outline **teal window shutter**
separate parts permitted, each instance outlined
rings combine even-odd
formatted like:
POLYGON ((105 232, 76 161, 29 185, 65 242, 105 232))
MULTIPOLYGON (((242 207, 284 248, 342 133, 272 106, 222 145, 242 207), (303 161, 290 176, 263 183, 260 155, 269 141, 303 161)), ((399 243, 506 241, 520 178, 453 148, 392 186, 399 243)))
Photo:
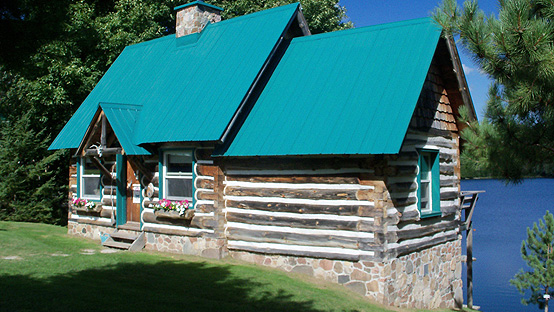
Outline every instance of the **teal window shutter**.
POLYGON ((427 150, 420 150, 418 163, 419 171, 417 179, 418 185, 418 190, 417 194, 418 198, 418 207, 421 217, 427 217, 441 215, 440 206, 440 167, 439 154, 437 151, 427 150))
POLYGON ((123 225, 127 222, 126 217, 126 167, 126 157, 121 154, 116 154, 116 163, 117 181, 116 179, 117 190, 116 197, 117 225, 123 225))
POLYGON ((437 214, 441 214, 440 207, 440 165, 439 152, 435 152, 432 158, 432 165, 431 172, 433 181, 432 186, 432 199, 433 213, 437 214))
POLYGON ((76 165, 77 173, 76 175, 77 185, 75 197, 80 198, 80 187, 81 181, 80 183, 81 177, 81 159, 79 156, 77 159, 76 165))
POLYGON ((162 150, 160 150, 159 153, 158 172, 158 190, 159 200, 162 200, 164 192, 163 193, 164 188, 164 184, 163 181, 164 177, 163 174, 164 158, 164 154, 162 150))

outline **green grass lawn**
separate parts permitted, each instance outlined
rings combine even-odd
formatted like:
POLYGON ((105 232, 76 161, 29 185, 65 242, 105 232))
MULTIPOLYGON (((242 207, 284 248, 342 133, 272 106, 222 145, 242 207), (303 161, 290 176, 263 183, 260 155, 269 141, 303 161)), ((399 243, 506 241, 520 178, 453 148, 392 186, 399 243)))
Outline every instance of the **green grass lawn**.
POLYGON ((300 276, 229 260, 215 261, 197 258, 144 252, 136 253, 127 252, 101 253, 103 249, 97 242, 66 235, 66 228, 41 224, 0 222, 0 311, 203 311, 388 311, 338 285, 324 282, 319 282, 300 276))

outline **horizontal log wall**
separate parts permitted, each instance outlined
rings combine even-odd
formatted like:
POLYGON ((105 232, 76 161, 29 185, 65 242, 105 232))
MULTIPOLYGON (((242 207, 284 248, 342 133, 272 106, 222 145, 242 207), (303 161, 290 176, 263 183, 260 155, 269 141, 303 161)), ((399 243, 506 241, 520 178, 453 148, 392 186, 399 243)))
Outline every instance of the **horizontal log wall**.
POLYGON ((388 164, 387 189, 393 204, 387 208, 388 221, 386 229, 387 249, 388 257, 392 258, 436 245, 451 240, 457 239, 459 234, 458 229, 460 216, 459 205, 460 179, 459 146, 459 137, 454 114, 438 67, 434 61, 430 69, 409 129, 399 155, 390 157, 388 164), (429 149, 438 151, 440 170, 440 200, 441 216, 421 218, 418 208, 418 202, 417 193, 418 189, 417 176, 419 170, 418 165, 419 149, 429 149))
POLYGON ((271 254, 276 254, 348 260, 373 259, 382 246, 376 239, 375 233, 383 233, 383 228, 379 225, 383 215, 382 210, 376 209, 373 195, 375 185, 369 181, 360 182, 360 176, 373 175, 373 159, 362 158, 304 159, 251 158, 242 160, 226 160, 223 164, 225 173, 224 194, 226 218, 226 232, 229 250, 271 254))
POLYGON ((68 218, 70 221, 73 217, 73 213, 75 212, 72 208, 72 200, 78 196, 77 191, 77 159, 73 157, 70 159, 69 168, 69 180, 68 205, 68 218))
POLYGON ((78 196, 77 191, 77 160, 76 158, 72 158, 70 159, 69 172, 69 188, 68 199, 71 200, 76 197, 78 196))
POLYGON ((102 209, 100 213, 101 216, 107 218, 112 219, 112 215, 115 217, 117 201, 117 190, 116 181, 117 177, 116 166, 116 158, 114 154, 110 156, 104 156, 104 165, 112 174, 113 179, 107 176, 102 176, 102 182, 103 188, 101 204, 102 204, 102 209))

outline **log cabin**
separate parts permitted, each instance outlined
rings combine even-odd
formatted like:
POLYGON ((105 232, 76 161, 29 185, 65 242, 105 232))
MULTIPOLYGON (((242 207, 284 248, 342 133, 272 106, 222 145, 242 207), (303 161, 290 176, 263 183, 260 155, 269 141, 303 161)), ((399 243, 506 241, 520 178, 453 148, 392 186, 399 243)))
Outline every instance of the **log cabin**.
POLYGON ((462 304, 460 174, 460 108, 476 117, 454 41, 441 37, 442 29, 428 18, 312 35, 297 3, 221 21, 221 8, 199 1, 176 7, 176 34, 126 47, 52 143, 49 149, 71 149, 74 156, 69 166, 69 233, 101 240, 106 246, 188 254, 214 258, 229 257, 333 281, 386 305, 422 308, 455 307, 462 304), (190 203, 186 214, 159 209, 163 200, 190 203), (73 204, 77 198, 92 204, 87 208, 73 204))

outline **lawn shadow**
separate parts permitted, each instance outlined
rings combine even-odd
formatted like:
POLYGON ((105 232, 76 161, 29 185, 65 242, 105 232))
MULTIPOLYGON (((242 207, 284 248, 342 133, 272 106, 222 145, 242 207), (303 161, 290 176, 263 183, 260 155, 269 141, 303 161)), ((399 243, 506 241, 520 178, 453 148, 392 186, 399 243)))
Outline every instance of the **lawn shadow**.
POLYGON ((0 311, 7 311, 181 311, 296 311, 317 312, 313 301, 294 298, 291 293, 283 289, 274 292, 265 290, 264 284, 241 277, 231 273, 227 266, 213 266, 203 263, 188 263, 168 261, 162 261, 154 264, 125 263, 56 276, 44 279, 21 275, 0 276, 0 311))

